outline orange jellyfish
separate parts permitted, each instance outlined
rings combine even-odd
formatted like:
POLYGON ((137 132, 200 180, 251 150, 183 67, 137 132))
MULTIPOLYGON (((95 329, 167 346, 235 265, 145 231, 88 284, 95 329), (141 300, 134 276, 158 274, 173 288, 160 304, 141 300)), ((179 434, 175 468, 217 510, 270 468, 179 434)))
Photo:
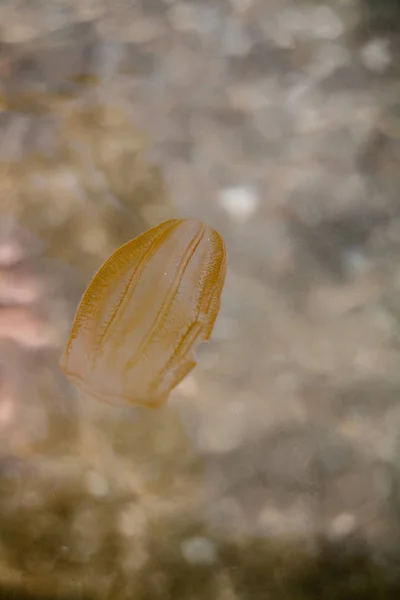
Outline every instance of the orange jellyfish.
POLYGON ((195 349, 198 344, 209 339, 219 310, 226 271, 226 253, 224 241, 214 229, 195 219, 173 219, 160 224, 122 246, 104 263, 91 282, 80 303, 60 366, 69 379, 92 396, 109 403, 119 405, 129 403, 159 408, 167 399, 170 392, 196 366, 195 349))

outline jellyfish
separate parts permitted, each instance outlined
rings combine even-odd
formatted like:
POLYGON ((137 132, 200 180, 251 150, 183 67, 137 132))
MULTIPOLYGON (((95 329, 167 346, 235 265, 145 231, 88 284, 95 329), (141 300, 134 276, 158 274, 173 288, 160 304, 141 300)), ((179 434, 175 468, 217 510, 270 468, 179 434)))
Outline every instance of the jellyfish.
POLYGON ((82 297, 60 365, 67 377, 88 394, 110 404, 121 405, 131 404, 159 408, 165 403, 170 393, 196 365, 196 346, 210 338, 219 309, 226 273, 226 251, 223 239, 213 228, 195 219, 172 219, 158 225, 120 247, 100 268, 82 297))

